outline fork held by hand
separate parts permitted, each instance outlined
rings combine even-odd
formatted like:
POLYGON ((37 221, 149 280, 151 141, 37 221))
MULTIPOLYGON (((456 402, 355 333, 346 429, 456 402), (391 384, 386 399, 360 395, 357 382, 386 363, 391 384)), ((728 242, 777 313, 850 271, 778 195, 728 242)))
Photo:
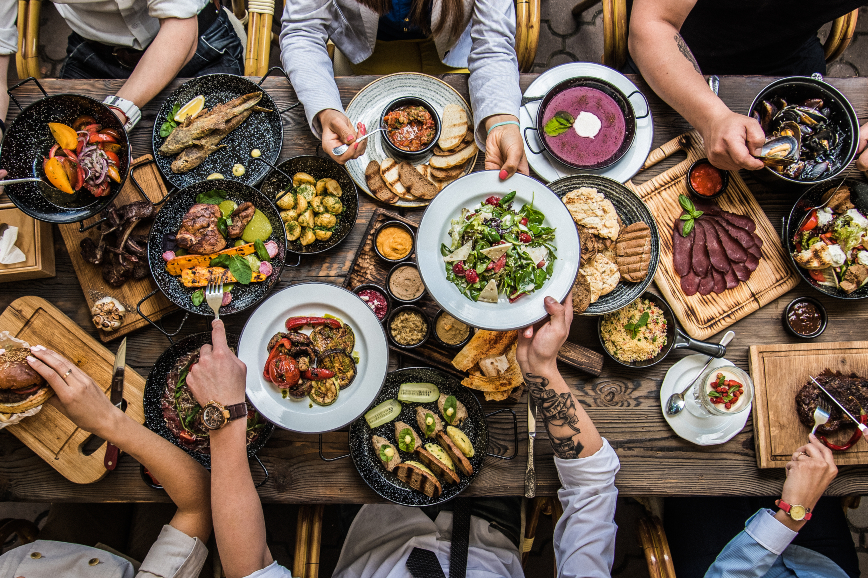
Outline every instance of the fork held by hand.
POLYGON ((826 401, 822 398, 818 398, 818 405, 813 414, 814 424, 811 434, 816 434, 818 427, 827 423, 830 416, 830 409, 826 401))
POLYGON ((209 281, 205 291, 205 295, 207 303, 215 313, 215 319, 219 319, 219 310, 223 301, 223 288, 224 286, 222 276, 219 280, 209 279, 209 281))

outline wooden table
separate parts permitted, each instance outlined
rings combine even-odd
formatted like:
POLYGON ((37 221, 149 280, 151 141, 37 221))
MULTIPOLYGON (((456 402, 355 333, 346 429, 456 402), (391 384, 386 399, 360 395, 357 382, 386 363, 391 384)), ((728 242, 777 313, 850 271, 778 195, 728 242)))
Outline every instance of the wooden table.
MULTIPOLYGON (((659 388, 667 368, 686 354, 675 352, 663 363, 644 371, 628 370, 608 361, 600 378, 591 378, 568 367, 561 368, 575 395, 619 455, 622 467, 615 481, 622 495, 778 495, 783 482, 784 470, 758 470, 755 457, 753 428, 750 419, 741 433, 724 445, 700 448, 677 437, 664 421, 659 401, 659 388)), ((272 477, 259 491, 263 501, 303 503, 375 502, 380 499, 361 481, 350 459, 327 463, 318 456, 318 437, 277 430, 260 455, 272 477)), ((22 501, 169 501, 165 493, 148 488, 139 477, 138 465, 129 455, 122 458, 117 470, 98 483, 82 486, 69 483, 9 433, 0 433, 0 499, 22 501)), ((746 369, 749 345, 757 343, 793 343, 780 322, 783 308, 795 296, 809 294, 819 299, 829 311, 829 326, 819 341, 864 340, 868 304, 841 301, 822 296, 804 284, 731 327, 737 333, 726 358, 746 369)), ((55 234, 56 278, 0 285, 0 309, 22 295, 38 295, 48 299, 94 336, 95 331, 60 234, 55 234)), ((361 193, 357 224, 344 243, 326 254, 304 259, 300 268, 283 270, 280 287, 307 279, 341 284, 365 227, 378 203, 361 193)), ((513 406, 520 417, 518 455, 512 462, 488 458, 483 471, 465 494, 474 496, 523 495, 526 458, 526 403, 513 406)), ((156 329, 148 328, 129 335, 127 362, 144 376, 169 343, 156 329)), ((746 174, 746 180, 774 225, 778 226, 798 195, 798 189, 775 182, 765 186, 746 174)), ((655 119, 655 148, 691 128, 677 113, 660 101, 640 78, 634 80, 649 99, 655 119)), ((300 107, 284 115, 283 158, 313 153, 316 146, 300 107)), ((733 111, 746 112, 754 96, 772 79, 757 77, 730 77, 721 80, 720 95, 733 111)), ((539 419, 536 449, 537 494, 553 495, 559 486, 551 449, 539 419)), ((99 99, 119 89, 119 81, 42 81, 49 94, 68 92, 87 94, 99 99)), ((135 157, 151 151, 151 129, 158 108, 167 94, 182 82, 176 81, 142 111, 144 116, 132 136, 135 157)), ((836 495, 868 493, 868 467, 843 467, 827 492, 836 495)), ((868 117, 868 78, 827 79, 850 99, 861 119, 868 117)), ((575 318, 570 340, 601 351, 592 318, 575 318)), ((513 450, 511 420, 492 424, 492 452, 513 450)), ((296 101, 286 79, 270 78, 263 84, 281 108, 296 101)), ((347 432, 336 432, 324 435, 324 453, 332 456, 347 453, 347 432)), ((374 77, 348 77, 338 81, 344 104, 374 77)), ((188 320, 182 335, 208 331, 210 318, 196 317, 188 320)), ((22 105, 35 101, 40 93, 30 84, 15 93, 22 105)), ((466 77, 447 74, 444 79, 467 97, 466 77)), ((244 313, 226 319, 229 331, 239 331, 247 317, 244 313)), ((649 171, 651 176, 681 160, 676 157, 649 171)), ((522 89, 529 85, 537 75, 521 75, 522 89)), ((419 221, 422 211, 405 211, 406 217, 419 221)), ((402 360, 392 352, 392 367, 402 366, 402 360)), ((166 326, 171 328, 180 318, 169 316, 166 326)), ((483 403, 488 411, 505 405, 483 403)), ((19 112, 10 104, 9 121, 19 112)))

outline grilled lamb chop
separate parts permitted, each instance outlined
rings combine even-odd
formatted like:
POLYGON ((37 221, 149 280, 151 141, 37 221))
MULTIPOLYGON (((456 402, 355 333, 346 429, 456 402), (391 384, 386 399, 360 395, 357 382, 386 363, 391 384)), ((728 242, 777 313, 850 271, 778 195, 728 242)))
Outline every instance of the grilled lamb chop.
POLYGON ((226 247, 227 243, 226 239, 222 236, 217 227, 217 222, 222 216, 219 206, 211 204, 194 204, 184 217, 176 237, 177 244, 191 253, 198 254, 206 254, 218 252, 226 247))
POLYGON ((250 202, 244 202, 235 209, 231 215, 232 224, 228 228, 228 237, 232 239, 241 237, 244 229, 252 218, 255 212, 255 206, 250 202))

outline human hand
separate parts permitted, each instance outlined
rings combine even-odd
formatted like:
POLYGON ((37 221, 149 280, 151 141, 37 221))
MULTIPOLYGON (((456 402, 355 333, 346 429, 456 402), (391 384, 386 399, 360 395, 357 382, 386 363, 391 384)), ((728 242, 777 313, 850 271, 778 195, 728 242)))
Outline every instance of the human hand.
POLYGON ((224 323, 220 320, 213 320, 212 325, 212 344, 206 344, 201 347, 198 362, 191 367, 186 381, 189 388, 196 400, 203 406, 213 400, 225 406, 241 403, 245 401, 246 374, 246 366, 232 352, 227 343, 224 323))
POLYGON ((865 149, 868 148, 868 123, 860 127, 859 138, 857 153, 859 155, 856 160, 856 166, 859 171, 868 171, 868 150, 865 149))
POLYGON ((545 308, 551 317, 547 320, 539 323, 535 326, 530 326, 520 331, 518 338, 516 356, 523 374, 531 373, 544 376, 549 371, 557 371, 556 361, 559 350, 567 338, 573 316, 572 293, 570 293, 562 305, 551 297, 545 297, 545 308))
POLYGON ((758 170, 764 168, 763 162, 754 156, 761 154, 761 148, 765 141, 765 134, 757 121, 750 117, 738 114, 727 109, 722 114, 715 116, 702 127, 697 127, 703 138, 708 159, 715 167, 725 170, 737 170, 743 168, 749 170, 758 170))
POLYGON ((782 500, 790 504, 796 504, 804 506, 809 509, 813 509, 819 499, 837 474, 837 468, 834 463, 831 450, 819 441, 816 436, 810 434, 808 444, 797 449, 786 466, 786 478, 782 491, 782 500))
MULTIPOLYGON (((512 124, 497 126, 487 135, 486 144, 485 170, 500 170, 500 179, 504 180, 510 177, 517 171, 526 175, 530 174, 519 127, 512 124)), ((517 121, 516 117, 509 115, 497 115, 486 118, 485 125, 487 129, 500 122, 509 121, 517 121)))
POLYGON ((358 132, 354 131, 351 121, 343 113, 333 109, 325 109, 317 114, 322 128, 322 147, 328 155, 340 164, 344 164, 349 160, 360 157, 364 152, 366 147, 366 141, 355 143, 357 138, 366 134, 366 127, 361 123, 357 123, 358 132), (342 156, 336 156, 332 153, 333 149, 344 144, 350 145, 348 150, 342 156))
POLYGON ((91 377, 61 355, 40 345, 31 347, 31 356, 26 357, 28 362, 48 383, 57 395, 48 402, 53 404, 79 427, 106 440, 112 440, 111 434, 116 420, 124 417, 123 412, 111 403, 105 393, 91 377))

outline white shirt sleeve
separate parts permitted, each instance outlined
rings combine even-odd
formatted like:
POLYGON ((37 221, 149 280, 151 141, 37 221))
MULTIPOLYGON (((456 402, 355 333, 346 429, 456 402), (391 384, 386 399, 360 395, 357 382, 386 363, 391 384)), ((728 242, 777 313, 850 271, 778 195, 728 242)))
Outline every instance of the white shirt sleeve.
POLYGON ((270 565, 247 576, 246 578, 292 578, 292 574, 290 570, 280 565, 275 561, 270 565))
POLYGON ((13 0, 0 0, 0 55, 5 55, 17 53, 17 47, 18 37, 16 23, 18 8, 18 2, 13 0))
MULTIPOLYGON (((200 11, 211 1, 209 0, 148 0, 148 15, 156 19, 173 18, 185 19, 197 16, 200 11)), ((204 30, 199 30, 200 34, 204 33, 204 30)))
POLYGON ((157 540, 151 547, 140 567, 136 578, 198 578, 208 553, 207 547, 197 538, 189 536, 183 532, 167 524, 163 528, 157 540))
POLYGON ((614 558, 614 551, 617 526, 614 521, 617 493, 614 483, 615 475, 619 469, 619 459, 607 440, 603 439, 603 447, 592 456, 576 459, 562 459, 554 457, 562 487, 558 495, 564 511, 554 530, 554 543, 559 577, 609 578, 614 558))

